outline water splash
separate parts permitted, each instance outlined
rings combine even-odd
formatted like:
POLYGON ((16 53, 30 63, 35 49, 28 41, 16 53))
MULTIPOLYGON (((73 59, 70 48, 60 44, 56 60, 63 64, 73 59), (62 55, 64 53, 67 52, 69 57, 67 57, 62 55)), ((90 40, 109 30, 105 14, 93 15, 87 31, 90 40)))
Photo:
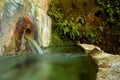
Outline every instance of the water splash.
POLYGON ((34 53, 39 53, 41 55, 43 55, 44 54, 41 48, 37 42, 36 42, 32 36, 27 39, 29 44, 32 49, 34 53), (36 49, 36 50, 35 51, 35 49, 36 49), (37 52, 36 51, 37 49, 37 52))

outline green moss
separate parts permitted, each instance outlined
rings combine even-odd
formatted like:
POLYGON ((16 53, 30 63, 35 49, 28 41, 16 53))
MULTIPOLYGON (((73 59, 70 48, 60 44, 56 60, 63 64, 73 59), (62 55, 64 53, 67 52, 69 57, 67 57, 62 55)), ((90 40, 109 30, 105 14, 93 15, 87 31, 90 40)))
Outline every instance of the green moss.
POLYGON ((15 46, 16 48, 15 39, 16 38, 15 34, 14 34, 11 39, 9 46, 5 48, 5 50, 3 54, 4 55, 15 54, 15 46))
POLYGON ((51 46, 69 46, 74 45, 74 42, 70 41, 72 40, 64 39, 60 39, 62 38, 58 35, 59 33, 58 32, 53 30, 51 38, 50 42, 51 40, 50 45, 51 46))

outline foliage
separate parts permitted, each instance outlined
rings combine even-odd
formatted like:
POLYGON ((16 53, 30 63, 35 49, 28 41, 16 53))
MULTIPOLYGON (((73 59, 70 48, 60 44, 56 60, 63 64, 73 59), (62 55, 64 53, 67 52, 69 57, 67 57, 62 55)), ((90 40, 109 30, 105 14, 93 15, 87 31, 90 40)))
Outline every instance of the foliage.
MULTIPOLYGON (((85 21, 83 15, 80 15, 79 13, 78 17, 75 18, 74 16, 70 15, 68 18, 68 15, 66 19, 66 16, 62 10, 62 9, 59 4, 60 3, 58 3, 53 0, 52 1, 50 5, 50 7, 48 13, 50 17, 51 17, 53 21, 53 25, 54 29, 51 30, 55 30, 54 31, 53 35, 56 35, 57 32, 58 35, 56 36, 60 36, 61 39, 65 39, 65 38, 69 40, 69 39, 75 41, 79 41, 80 39, 80 42, 85 43, 87 43, 100 44, 102 39, 101 34, 103 30, 103 28, 101 25, 100 27, 95 29, 91 31, 92 30, 86 31, 88 30, 85 30, 84 24, 85 26, 85 21), (89 32, 89 36, 87 36, 85 35, 89 32)), ((57 38, 59 41, 61 40, 57 37, 57 38)))
POLYGON ((63 38, 67 38, 73 40, 75 40, 79 35, 80 37, 81 32, 80 29, 83 24, 84 24, 84 20, 82 16, 78 16, 76 21, 73 17, 74 16, 71 16, 67 19, 65 15, 62 11, 62 10, 58 4, 57 6, 57 3, 53 1, 52 3, 51 1, 50 7, 50 11, 49 9, 48 13, 52 19, 53 21, 53 25, 54 29, 58 31, 60 37, 63 38))
POLYGON ((120 4, 119 0, 97 0, 97 2, 101 5, 102 9, 103 15, 102 15, 104 19, 105 20, 103 24, 105 28, 106 27, 108 29, 112 29, 113 31, 113 32, 117 30, 117 31, 120 30, 120 4))
MULTIPOLYGON (((110 43, 115 44, 111 46, 115 48, 113 48, 116 54, 117 52, 117 55, 120 51, 120 46, 119 48, 120 42, 120 1, 118 0, 97 0, 98 4, 102 7, 102 16, 104 20, 103 24, 102 25, 104 28, 104 32, 107 36, 107 33, 109 35, 113 35, 109 38, 112 39, 111 42, 107 41, 110 43)), ((106 38, 105 36, 104 40, 106 38)))
MULTIPOLYGON (((116 44, 119 43, 120 43, 120 36, 115 36, 115 38, 111 38, 115 35, 120 35, 120 5, 119 0, 97 0, 97 2, 100 6, 101 7, 100 16, 98 17, 102 17, 103 23, 99 26, 93 27, 91 27, 95 29, 91 29, 89 26, 93 26, 91 25, 86 26, 87 22, 84 18, 85 18, 86 15, 84 14, 76 14, 74 17, 71 13, 71 16, 69 10, 69 16, 67 15, 67 11, 65 12, 66 8, 63 12, 63 9, 59 3, 59 1, 52 0, 50 5, 48 13, 51 18, 52 18, 53 22, 53 24, 52 29, 54 33, 52 33, 52 35, 57 34, 57 38, 59 42, 61 40, 59 39, 64 39, 76 41, 76 40, 81 42, 82 43, 90 43, 102 46, 104 46, 104 42, 106 44, 107 42, 108 46, 112 43, 112 45, 113 45, 115 41, 115 46, 120 44, 116 44), (110 40, 106 39, 107 34, 109 36, 109 33, 111 35, 112 33, 112 37, 108 37, 110 40), (119 39, 117 40, 112 40, 113 39, 119 39), (105 41, 106 40, 108 41, 105 41)), ((77 12, 74 7, 74 12, 70 12, 73 13, 77 12)), ((71 9, 70 11, 72 11, 71 9)))
POLYGON ((89 39, 90 37, 90 43, 94 44, 98 44, 97 45, 101 43, 103 38, 102 39, 102 34, 103 30, 104 30, 102 26, 100 26, 94 29, 94 30, 90 32, 89 39))

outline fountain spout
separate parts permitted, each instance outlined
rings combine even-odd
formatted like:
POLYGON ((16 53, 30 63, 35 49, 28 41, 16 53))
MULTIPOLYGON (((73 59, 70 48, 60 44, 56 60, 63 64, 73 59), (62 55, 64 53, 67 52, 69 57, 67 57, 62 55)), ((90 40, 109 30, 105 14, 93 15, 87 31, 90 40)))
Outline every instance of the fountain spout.
POLYGON ((16 25, 16 31, 15 29, 16 37, 17 37, 16 40, 16 49, 15 49, 17 53, 21 53, 21 51, 25 50, 26 52, 27 48, 29 45, 31 48, 35 48, 31 50, 35 51, 35 50, 37 51, 33 53, 36 53, 43 54, 42 50, 39 45, 37 41, 38 39, 37 40, 38 36, 38 32, 35 25, 33 23, 28 17, 20 17, 18 20, 17 24, 16 25), (29 44, 27 47, 27 41, 29 44))
POLYGON ((32 36, 31 30, 29 28, 27 29, 26 29, 24 33, 24 37, 27 39, 29 39, 30 36, 32 36))
POLYGON ((30 29, 29 28, 25 30, 24 35, 24 36, 28 42, 32 49, 35 54, 38 53, 41 55, 43 55, 43 52, 40 46, 39 45, 34 39, 32 35, 32 33, 30 29), (35 51, 34 46, 36 48, 38 52, 35 51))

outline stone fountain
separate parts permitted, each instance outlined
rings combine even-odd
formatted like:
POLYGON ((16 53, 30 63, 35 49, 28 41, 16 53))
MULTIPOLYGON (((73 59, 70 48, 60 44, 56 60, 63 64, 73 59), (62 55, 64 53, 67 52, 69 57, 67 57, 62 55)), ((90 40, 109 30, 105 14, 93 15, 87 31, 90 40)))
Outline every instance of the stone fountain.
POLYGON ((23 36, 23 35, 25 32, 26 31, 31 31, 31 35, 33 35, 35 40, 43 47, 47 47, 49 45, 50 39, 51 21, 50 17, 47 14, 48 7, 50 0, 6 0, 2 1, 0 0, 0 53, 1 55, 6 54, 11 54, 15 53, 24 52, 28 48, 26 43, 26 39, 23 36))
MULTIPOLYGON (((33 37, 42 47, 46 47, 49 45, 50 39, 51 24, 51 20, 49 16, 47 14, 48 7, 50 0, 0 0, 0 55, 9 54, 22 53, 29 50, 29 45, 28 47, 27 42, 23 34, 30 33, 33 37)), ((118 55, 113 55, 106 53, 99 48, 95 46, 86 44, 79 44, 79 46, 82 46, 85 50, 87 54, 88 55, 93 59, 98 66, 98 71, 96 80, 116 80, 120 79, 120 68, 119 70, 120 64, 120 56, 118 55)), ((49 68, 51 66, 46 65, 46 62, 45 64, 41 64, 37 66, 45 66, 40 70, 45 70, 49 68)), ((21 66, 19 65, 17 65, 17 68, 21 66)), ((3 68, 6 67, 8 66, 3 66, 3 68)), ((8 63, 11 63, 9 61, 8 59, 8 63)), ((39 70, 40 74, 43 74, 40 72, 39 70)), ((23 65, 25 64, 20 63, 23 65)), ((32 69, 30 68, 29 68, 30 70, 32 69)), ((29 61, 25 62, 26 63, 29 61)), ((35 57, 34 59, 36 59, 35 57)), ((7 63, 6 65, 8 65, 7 63)), ((46 73, 48 73, 47 71, 46 73)), ((83 74, 82 76, 84 76, 83 74)))

